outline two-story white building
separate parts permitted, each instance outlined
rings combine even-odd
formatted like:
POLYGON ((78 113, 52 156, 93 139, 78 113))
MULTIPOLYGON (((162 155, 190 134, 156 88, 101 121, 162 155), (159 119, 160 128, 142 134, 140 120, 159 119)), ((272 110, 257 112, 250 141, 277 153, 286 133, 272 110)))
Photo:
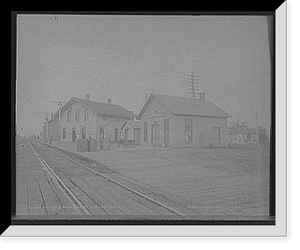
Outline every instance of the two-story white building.
MULTIPOLYGON (((96 139, 103 138, 107 138, 112 141, 116 141, 119 130, 126 120, 130 120, 134 117, 137 117, 132 112, 118 105, 112 104, 109 98, 107 103, 98 102, 90 100, 90 95, 86 95, 86 99, 84 99, 73 97, 61 107, 60 124, 60 133, 61 141, 66 141, 73 142, 77 139, 90 138, 96 139)), ((59 116, 58 110, 54 115, 55 118, 59 116)))

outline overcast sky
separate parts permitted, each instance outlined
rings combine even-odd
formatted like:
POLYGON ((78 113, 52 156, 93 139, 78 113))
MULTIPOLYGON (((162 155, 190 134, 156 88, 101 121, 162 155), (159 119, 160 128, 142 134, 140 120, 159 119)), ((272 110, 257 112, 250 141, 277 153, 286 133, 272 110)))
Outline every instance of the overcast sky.
POLYGON ((85 98, 86 93, 91 95, 91 100, 105 102, 110 98, 112 102, 138 114, 145 102, 147 94, 154 93, 188 97, 187 82, 188 75, 192 72, 200 77, 200 90, 206 92, 206 98, 233 116, 231 120, 247 121, 251 127, 256 127, 255 112, 258 113, 259 124, 269 130, 270 122, 270 62, 267 20, 266 16, 127 16, 90 15, 84 16, 59 15, 58 19, 51 15, 17 15, 17 69, 16 98, 17 134, 26 135, 40 132, 47 113, 55 112, 59 107, 50 101, 67 101, 72 97, 85 98))

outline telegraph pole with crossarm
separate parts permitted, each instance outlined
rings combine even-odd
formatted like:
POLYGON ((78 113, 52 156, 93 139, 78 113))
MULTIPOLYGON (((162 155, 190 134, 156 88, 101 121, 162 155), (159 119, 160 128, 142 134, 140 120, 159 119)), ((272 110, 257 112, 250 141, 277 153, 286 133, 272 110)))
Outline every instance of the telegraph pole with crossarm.
POLYGON ((193 97, 194 99, 199 92, 199 76, 193 74, 193 72, 191 72, 191 75, 188 75, 187 84, 188 82, 188 90, 191 91, 187 93, 191 94, 192 99, 193 97))

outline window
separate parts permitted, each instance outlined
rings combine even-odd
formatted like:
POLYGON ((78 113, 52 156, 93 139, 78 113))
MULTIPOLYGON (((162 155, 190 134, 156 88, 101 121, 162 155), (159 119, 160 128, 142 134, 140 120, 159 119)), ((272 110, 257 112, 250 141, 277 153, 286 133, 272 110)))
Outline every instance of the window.
POLYGON ((70 122, 71 120, 71 110, 68 110, 67 113, 67 122, 70 122))
POLYGON ((214 127, 213 130, 213 145, 217 147, 221 146, 220 145, 220 128, 218 127, 214 127))
POLYGON ((192 119, 185 119, 185 142, 188 143, 192 143, 193 141, 193 124, 192 119))
POLYGON ((117 142, 119 138, 119 130, 117 129, 115 129, 115 142, 117 142))
POLYGON ((169 147, 169 119, 164 119, 164 141, 165 147, 169 147))
POLYGON ((219 139, 220 137, 220 128, 218 127, 214 127, 213 130, 213 138, 215 139, 219 139))
POLYGON ((63 128, 62 135, 62 139, 66 139, 66 128, 63 128))
POLYGON ((144 142, 148 142, 148 122, 144 122, 144 142))
POLYGON ((79 114, 79 109, 77 109, 75 115, 75 121, 78 122, 79 122, 79 116, 80 112, 79 114))
POLYGON ((88 121, 89 117, 89 113, 87 108, 85 108, 84 111, 84 121, 88 121))
POLYGON ((99 134, 100 138, 104 138, 104 128, 103 128, 100 126, 99 134))

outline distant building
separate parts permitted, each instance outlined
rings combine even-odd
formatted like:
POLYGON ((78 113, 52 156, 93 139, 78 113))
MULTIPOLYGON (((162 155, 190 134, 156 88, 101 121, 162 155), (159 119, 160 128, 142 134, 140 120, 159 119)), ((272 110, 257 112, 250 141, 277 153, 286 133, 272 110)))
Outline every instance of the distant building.
POLYGON ((45 122, 43 123, 42 132, 42 139, 46 141, 47 141, 47 123, 45 122))
POLYGON ((49 121, 48 120, 49 136, 51 136, 53 141, 58 141, 59 139, 59 124, 58 117, 53 115, 51 112, 51 117, 49 121))
POLYGON ((257 138, 258 132, 257 134, 257 129, 249 128, 241 129, 240 127, 239 129, 235 128, 230 128, 232 129, 228 129, 228 142, 232 144, 257 144, 258 142, 257 138))
MULTIPOLYGON (((137 116, 130 111, 118 105, 112 104, 109 98, 107 103, 98 102, 90 100, 90 95, 86 95, 86 99, 84 99, 73 97, 61 107, 61 141, 74 141, 78 138, 92 138, 97 139, 104 138, 108 138, 112 141, 115 141, 121 127, 126 121, 132 119, 137 116)), ((58 111, 54 114, 54 118, 58 120, 58 111)))
POLYGON ((49 141, 51 135, 52 139, 52 141, 58 141, 59 139, 59 126, 58 115, 58 111, 56 115, 52 113, 51 114, 50 119, 46 120, 47 121, 43 123, 43 127, 42 136, 43 140, 48 141, 49 141))
POLYGON ((155 136, 156 133, 157 144, 163 147, 228 147, 228 118, 231 118, 232 116, 206 99, 203 91, 198 99, 156 94, 151 94, 141 110, 137 119, 141 120, 141 132, 142 136, 141 143, 143 145, 153 145, 155 136), (164 116, 157 118, 157 127, 154 123, 153 118, 147 118, 155 113, 155 111, 160 114, 163 114, 164 116))

